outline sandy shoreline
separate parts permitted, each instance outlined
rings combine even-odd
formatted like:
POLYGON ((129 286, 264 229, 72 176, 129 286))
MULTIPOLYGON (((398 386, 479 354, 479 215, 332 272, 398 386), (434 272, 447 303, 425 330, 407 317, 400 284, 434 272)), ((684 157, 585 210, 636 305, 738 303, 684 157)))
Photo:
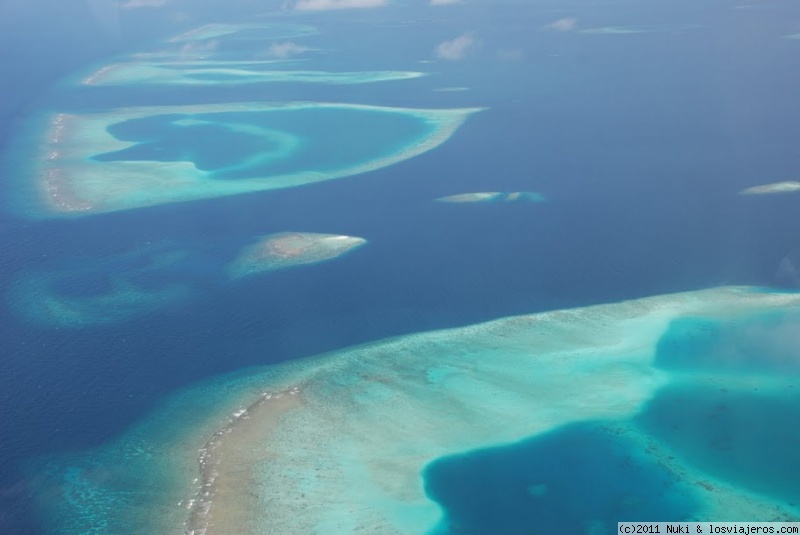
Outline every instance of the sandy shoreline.
POLYGON ((190 535, 210 535, 214 533, 230 533, 231 527, 236 526, 236 533, 250 533, 260 510, 258 497, 255 492, 256 484, 253 474, 255 465, 269 457, 270 453, 259 447, 284 413, 303 406, 297 387, 277 393, 264 393, 248 407, 234 413, 230 421, 211 436, 200 451, 199 463, 200 475, 198 482, 199 490, 195 496, 186 503, 189 513, 185 532, 190 535))

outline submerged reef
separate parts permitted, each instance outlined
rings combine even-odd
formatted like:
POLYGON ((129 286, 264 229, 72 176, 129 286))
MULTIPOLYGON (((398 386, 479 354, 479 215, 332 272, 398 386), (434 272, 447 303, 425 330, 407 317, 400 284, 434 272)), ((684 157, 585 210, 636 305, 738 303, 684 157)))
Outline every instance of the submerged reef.
POLYGON ((286 24, 256 24, 212 24, 201 27, 171 39, 157 50, 132 55, 120 62, 100 67, 80 79, 82 85, 133 87, 140 85, 232 85, 281 82, 337 84, 357 84, 414 78, 426 75, 421 72, 387 71, 337 72, 303 69, 287 69, 287 65, 297 62, 292 57, 315 49, 291 42, 279 43, 276 39, 302 37, 316 33, 315 27, 286 24), (254 44, 259 41, 272 44, 265 52, 253 52, 254 44))
POLYGON ((180 247, 172 243, 149 244, 133 250, 102 256, 70 257, 46 268, 24 272, 14 281, 6 297, 10 309, 25 322, 48 328, 83 328, 120 323, 155 312, 169 306, 189 303, 193 298, 214 288, 224 290, 231 280, 266 274, 271 271, 327 261, 344 255, 367 242, 362 238, 330 234, 283 232, 235 242, 229 238, 224 245, 206 242, 205 247, 189 244, 180 247))
POLYGON ((541 194, 534 192, 477 192, 473 193, 464 193, 438 198, 437 201, 451 203, 477 203, 500 202, 512 202, 525 201, 537 203, 544 202, 545 198, 541 194))
POLYGON ((76 328, 119 323, 154 311, 167 305, 183 302, 193 294, 192 284, 188 281, 158 276, 184 261, 188 253, 180 249, 161 246, 149 246, 141 249, 110 256, 71 259, 56 267, 31 271, 20 276, 12 285, 6 299, 10 307, 22 320, 41 326, 53 328, 76 328))
MULTIPOLYGON (((742 324, 766 314, 794 321, 800 311, 800 294, 741 287, 728 287, 506 318, 467 327, 402 336, 307 359, 243 371, 185 390, 114 441, 93 452, 40 460, 30 466, 53 526, 74 532, 104 532, 271 533, 491 533, 480 526, 493 513, 468 504, 510 492, 506 513, 522 518, 560 496, 574 505, 568 520, 587 533, 604 532, 609 521, 641 515, 669 519, 779 520, 800 518, 800 508, 784 481, 771 483, 755 474, 764 464, 773 478, 795 478, 800 449, 788 446, 739 477, 730 477, 735 451, 708 465, 702 449, 716 443, 716 430, 732 429, 754 415, 782 409, 795 398, 785 397, 799 376, 767 367, 761 375, 728 369, 664 367, 662 335, 681 318, 698 317, 742 324), (756 387, 759 399, 745 397, 705 431, 702 422, 718 413, 726 392, 750 393, 756 387), (708 390, 709 400, 673 394, 682 384, 708 390), (501 453, 504 460, 517 459, 512 470, 480 461, 501 453), (686 430, 671 432, 669 425, 683 425, 682 414, 688 414, 686 430), (598 447, 590 450, 572 444, 587 439, 598 447), (596 487, 583 488, 587 477, 597 477, 596 487), (160 481, 157 492, 151 495, 154 477, 160 481), (486 488, 469 488, 472 479, 486 488)), ((771 456, 764 442, 733 443, 721 436, 722 443, 746 456, 771 456)), ((781 417, 771 439, 789 424, 781 417)))
POLYGON ((385 167, 431 150, 446 141, 476 109, 431 110, 393 108, 348 104, 303 103, 240 103, 205 105, 121 108, 98 113, 58 114, 47 119, 47 136, 20 152, 31 156, 19 185, 20 195, 13 201, 15 210, 39 218, 85 215, 297 186, 354 175, 385 167), (346 126, 349 136, 337 135, 346 126))
POLYGON ((340 235, 308 233, 291 233, 287 232, 267 235, 257 239, 256 243, 245 248, 227 267, 227 273, 230 278, 236 279, 262 273, 301 265, 321 262, 339 257, 366 243, 363 238, 340 235))
POLYGON ((740 191, 740 195, 760 195, 771 194, 792 193, 800 190, 800 182, 790 181, 782 181, 784 182, 771 183, 769 184, 756 186, 744 189, 740 191))

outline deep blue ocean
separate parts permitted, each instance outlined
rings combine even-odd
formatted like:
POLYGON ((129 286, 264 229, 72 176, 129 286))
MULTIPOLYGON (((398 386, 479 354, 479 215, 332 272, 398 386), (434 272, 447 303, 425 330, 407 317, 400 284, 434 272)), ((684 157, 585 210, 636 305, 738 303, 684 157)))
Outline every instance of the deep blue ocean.
MULTIPOLYGON (((65 292, 102 292, 104 275, 120 268, 116 258, 147 246, 191 249, 189 259, 161 277, 191 280, 196 295, 117 324, 85 328, 55 328, 27 323, 2 300, 0 319, 0 533, 24 534, 41 532, 22 462, 39 455, 86 450, 116 436, 173 392, 204 379, 252 365, 275 363, 400 334, 464 325, 514 314, 558 309, 731 284, 795 287, 777 268, 785 258, 800 258, 798 196, 738 196, 743 187, 800 178, 800 69, 800 41, 782 37, 800 31, 800 6, 791 1, 756 2, 747 10, 727 1, 484 2, 434 8, 422 2, 304 15, 300 21, 320 30, 303 41, 328 52, 318 61, 330 70, 424 70, 434 74, 416 79, 355 85, 271 83, 231 89, 213 87, 78 87, 73 81, 96 67, 208 22, 244 22, 282 7, 248 0, 166 2, 162 7, 124 10, 109 0, 1 0, 0 5, 0 137, 0 198, 9 199, 26 178, 13 152, 18 136, 32 136, 30 122, 38 113, 124 106, 264 100, 311 100, 422 108, 488 108, 472 116, 445 144, 420 156, 368 173, 307 186, 67 219, 33 220, 6 209, 0 216, 0 291, 5 295, 18 277, 32 270, 60 269, 77 263, 96 267, 83 281, 79 276, 65 292), (230 284, 220 274, 220 266, 254 236, 283 231, 326 232, 363 237, 369 243, 339 260, 287 270, 230 284), (574 17, 581 28, 651 24, 694 25, 698 28, 644 34, 604 35, 540 30, 561 17, 574 17), (435 198, 471 191, 538 191, 548 202, 462 205, 432 202, 435 198), (465 60, 427 64, 437 43, 471 31, 477 42, 465 60), (433 91, 438 88, 464 86, 470 91, 433 91)), ((586 431, 576 427, 521 446, 535 452, 586 431)), ((651 426, 671 417, 670 392, 643 416, 651 426)), ((619 444, 605 444, 611 457, 619 444)), ((481 455, 504 455, 499 449, 481 455)))

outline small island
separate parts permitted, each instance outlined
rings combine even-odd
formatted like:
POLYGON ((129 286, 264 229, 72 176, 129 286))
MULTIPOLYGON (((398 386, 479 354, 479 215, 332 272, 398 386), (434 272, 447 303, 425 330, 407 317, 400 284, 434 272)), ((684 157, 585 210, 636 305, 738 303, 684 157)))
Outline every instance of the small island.
POLYGON ((792 181, 785 181, 751 187, 740 191, 740 195, 760 195, 771 194, 792 193, 800 190, 800 182, 792 181))
POLYGON ((482 192, 464 193, 438 198, 437 202, 456 203, 479 203, 502 202, 517 202, 524 201, 538 203, 544 202, 545 198, 540 194, 536 192, 530 192, 519 191, 515 192, 482 192))
POLYGON ((243 249, 240 253, 227 268, 229 278, 236 279, 300 265, 316 263, 337 258, 366 243, 364 238, 341 235, 308 233, 290 232, 284 232, 262 236, 253 244, 243 249))

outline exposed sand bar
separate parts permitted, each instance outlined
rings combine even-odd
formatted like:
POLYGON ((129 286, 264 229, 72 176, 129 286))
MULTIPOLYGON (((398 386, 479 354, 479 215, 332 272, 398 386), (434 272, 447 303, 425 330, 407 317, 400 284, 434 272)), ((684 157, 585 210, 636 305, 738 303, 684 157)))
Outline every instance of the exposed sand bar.
POLYGON ((740 195, 761 195, 776 194, 791 193, 800 191, 800 182, 794 181, 782 181, 784 182, 779 182, 756 186, 744 189, 740 191, 740 195))

